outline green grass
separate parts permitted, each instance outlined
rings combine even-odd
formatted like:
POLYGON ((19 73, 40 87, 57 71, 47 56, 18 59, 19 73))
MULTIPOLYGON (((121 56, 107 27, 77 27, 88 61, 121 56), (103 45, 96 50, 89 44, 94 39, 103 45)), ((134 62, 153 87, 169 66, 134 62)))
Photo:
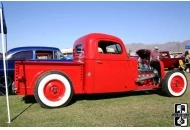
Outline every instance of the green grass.
MULTIPOLYGON (((174 98, 164 96, 157 92, 137 92, 117 94, 96 95, 84 96, 75 96, 70 105, 64 108, 52 109, 47 109, 41 108, 39 104, 35 102, 33 98, 30 102, 26 103, 21 96, 14 95, 9 97, 11 118, 11 124, 7 123, 6 97, 4 96, 0 96, 0 126, 2 127, 7 126, 11 127, 16 126, 40 126, 63 126, 61 127, 68 126, 112 126, 150 126, 174 126, 172 113, 174 112, 174 103, 188 103, 188 110, 190 111, 190 87, 182 97, 174 98)), ((190 75, 188 72, 187 77, 190 82, 190 75)), ((190 127, 190 116, 188 120, 190 127)))

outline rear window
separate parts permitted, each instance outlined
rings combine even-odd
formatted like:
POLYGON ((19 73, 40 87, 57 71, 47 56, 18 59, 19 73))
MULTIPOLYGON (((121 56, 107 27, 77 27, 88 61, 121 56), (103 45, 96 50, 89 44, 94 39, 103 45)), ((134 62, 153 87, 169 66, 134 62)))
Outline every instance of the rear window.
POLYGON ((39 50, 37 51, 36 52, 36 59, 41 59, 39 60, 44 59, 51 59, 49 60, 54 59, 66 59, 64 55, 59 51, 47 51, 39 50))
POLYGON ((81 54, 82 52, 82 44, 78 44, 80 45, 76 45, 75 50, 75 54, 81 54))
POLYGON ((36 59, 53 59, 53 51, 45 51, 40 50, 36 51, 36 59))

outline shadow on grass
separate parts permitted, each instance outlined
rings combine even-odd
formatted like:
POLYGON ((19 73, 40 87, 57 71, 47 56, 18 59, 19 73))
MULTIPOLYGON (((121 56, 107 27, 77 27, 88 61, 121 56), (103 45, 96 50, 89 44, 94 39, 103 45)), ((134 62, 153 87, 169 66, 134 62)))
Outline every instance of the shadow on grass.
POLYGON ((146 91, 137 91, 129 92, 113 93, 108 93, 104 94, 106 93, 100 94, 92 94, 86 95, 88 94, 84 95, 74 95, 70 103, 68 104, 71 105, 78 101, 83 100, 95 100, 108 99, 117 98, 126 97, 137 96, 148 95, 157 94, 161 96, 165 96, 162 91, 158 90, 150 90, 146 91))
POLYGON ((33 103, 37 103, 37 102, 34 96, 26 96, 21 99, 27 104, 30 103, 28 104, 32 103, 35 104, 33 103))
POLYGON ((30 105, 21 112, 11 120, 11 122, 18 118, 19 116, 23 114, 26 110, 30 108, 33 104, 30 105))
MULTIPOLYGON (((161 96, 165 96, 163 92, 159 90, 149 90, 147 91, 138 91, 128 92, 114 93, 110 93, 94 94, 86 94, 74 95, 70 102, 67 106, 69 106, 73 104, 78 101, 83 100, 95 100, 108 99, 117 98, 126 97, 135 96, 148 95, 157 94, 161 96)), ((25 96, 27 97, 23 97, 23 101, 27 104, 33 103, 33 104, 38 102, 36 101, 34 96, 25 96)))

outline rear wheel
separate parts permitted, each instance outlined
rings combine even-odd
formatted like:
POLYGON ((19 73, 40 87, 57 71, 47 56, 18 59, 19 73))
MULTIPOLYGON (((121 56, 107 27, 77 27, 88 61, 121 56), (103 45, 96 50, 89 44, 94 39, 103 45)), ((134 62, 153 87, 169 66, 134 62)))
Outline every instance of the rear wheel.
POLYGON ((56 71, 51 71, 44 74, 39 78, 37 82, 36 82, 34 95, 36 100, 42 107, 49 108, 63 107, 67 105, 70 101, 73 95, 73 87, 71 81, 68 77, 68 76, 63 73, 56 71))
POLYGON ((187 78, 186 77, 184 73, 178 70, 171 70, 173 71, 168 72, 165 77, 162 83, 162 86, 163 90, 167 95, 168 96, 175 97, 179 97, 183 95, 186 91, 188 84, 187 78))
MULTIPOLYGON (((12 84, 12 80, 11 76, 7 76, 7 85, 9 88, 12 84)), ((0 79, 0 83, 5 89, 5 76, 1 76, 0 79)))
MULTIPOLYGON (((0 76, 0 92, 4 94, 5 96, 6 92, 6 88, 5 81, 5 76, 0 76)), ((7 76, 7 85, 9 94, 13 94, 12 91, 12 86, 11 88, 13 81, 13 76, 7 76)))

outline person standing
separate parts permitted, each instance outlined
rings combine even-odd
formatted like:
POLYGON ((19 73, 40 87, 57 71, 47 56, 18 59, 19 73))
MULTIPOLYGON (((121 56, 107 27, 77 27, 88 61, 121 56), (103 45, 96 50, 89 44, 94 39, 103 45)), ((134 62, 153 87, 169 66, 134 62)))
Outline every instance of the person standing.
POLYGON ((190 59, 190 56, 188 51, 186 51, 185 54, 185 63, 189 63, 190 59))
POLYGON ((153 69, 158 71, 158 72, 160 76, 160 65, 158 61, 159 61, 159 58, 160 54, 158 50, 158 47, 154 47, 154 50, 151 52, 150 57, 150 67, 153 69))
POLYGON ((150 57, 150 61, 155 61, 159 60, 160 52, 159 54, 158 47, 154 47, 154 51, 152 51, 150 57))
POLYGON ((185 66, 185 71, 187 71, 187 69, 190 73, 190 56, 189 51, 186 51, 185 54, 185 64, 186 68, 185 66))

